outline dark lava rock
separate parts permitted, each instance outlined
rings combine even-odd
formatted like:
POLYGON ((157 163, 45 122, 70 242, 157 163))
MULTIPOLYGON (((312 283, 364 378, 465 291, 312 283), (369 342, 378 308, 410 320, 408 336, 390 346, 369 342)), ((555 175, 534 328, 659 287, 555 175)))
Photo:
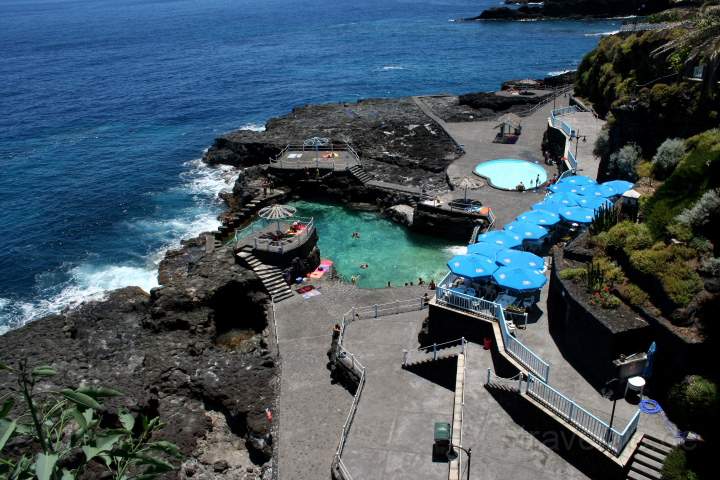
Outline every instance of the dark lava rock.
POLYGON ((645 0, 641 2, 631 2, 627 0, 545 0, 542 6, 535 6, 523 5, 517 8, 501 7, 490 8, 482 12, 479 16, 465 19, 469 21, 482 20, 521 20, 551 18, 617 17, 636 14, 645 15, 663 10, 671 6, 671 0, 645 0))
POLYGON ((302 144, 303 140, 314 136, 325 137, 336 143, 350 143, 357 149, 363 161, 379 162, 397 169, 414 168, 440 173, 461 153, 446 133, 416 105, 411 98, 393 99, 368 99, 352 104, 346 103, 302 106, 294 109, 290 114, 269 120, 264 132, 240 130, 218 137, 203 159, 210 164, 226 164, 244 167, 266 163, 288 144, 302 144))
MULTIPOLYGON (((110 386, 125 394, 106 403, 109 422, 120 407, 133 412, 160 416, 166 424, 158 436, 176 443, 187 457, 193 458, 199 439, 203 438, 210 427, 207 411, 221 411, 232 432, 244 438, 252 456, 260 461, 267 458, 272 441, 264 410, 274 399, 275 364, 265 349, 253 349, 250 353, 217 345, 214 339, 220 334, 237 329, 254 332, 255 337, 267 334, 265 308, 267 298, 258 277, 234 263, 232 249, 222 248, 208 254, 175 254, 173 258, 185 258, 188 264, 181 270, 179 261, 174 261, 172 272, 166 272, 167 284, 152 291, 150 295, 137 287, 129 287, 110 292, 104 300, 88 302, 73 310, 40 319, 0 337, 0 361, 12 365, 26 358, 31 365, 48 364, 58 370, 58 375, 42 385, 43 389, 78 386, 82 384, 110 386), (259 452, 252 451, 259 437, 265 440, 259 452)), ((14 379, 4 370, 0 375, 0 391, 6 391, 14 385, 14 379)))
POLYGON ((477 110, 490 110, 494 112, 503 112, 514 111, 518 106, 525 110, 529 107, 545 100, 549 94, 543 95, 524 96, 518 95, 500 95, 493 93, 478 92, 460 95, 459 100, 459 105, 466 105, 477 110))

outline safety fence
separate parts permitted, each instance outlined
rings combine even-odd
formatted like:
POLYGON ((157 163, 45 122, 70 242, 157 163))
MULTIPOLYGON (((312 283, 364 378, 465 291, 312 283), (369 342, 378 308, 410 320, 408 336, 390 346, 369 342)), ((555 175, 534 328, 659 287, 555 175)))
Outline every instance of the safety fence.
POLYGON ((349 144, 343 144, 337 145, 331 144, 318 146, 296 145, 289 144, 285 146, 277 156, 269 159, 269 166, 284 169, 309 169, 311 168, 337 170, 345 170, 360 163, 360 157, 356 150, 349 144), (309 152, 313 152, 317 154, 315 159, 287 158, 292 152, 302 153, 309 152), (327 157, 320 155, 320 152, 329 152, 335 155, 327 157), (340 155, 344 153, 350 155, 342 155, 346 158, 340 159, 340 155))
POLYGON ((546 383, 528 374, 526 394, 548 408, 554 413, 582 432, 588 437, 617 456, 621 453, 637 429, 639 420, 640 410, 637 411, 622 431, 619 431, 552 387, 546 383))
POLYGON ((259 220, 242 229, 236 230, 235 235, 235 240, 236 246, 243 242, 252 245, 255 250, 259 250, 281 254, 302 244, 315 232, 314 217, 291 217, 279 221, 284 224, 296 224, 303 225, 303 229, 298 229, 294 235, 285 239, 277 240, 256 236, 250 240, 246 240, 248 237, 266 230, 268 225, 275 220, 259 220))
POLYGON ((440 282, 436 292, 436 302, 476 314, 482 317, 494 319, 499 325, 502 336, 504 350, 530 372, 547 381, 550 371, 550 366, 519 340, 511 334, 509 322, 501 305, 491 301, 454 291, 446 286, 451 273, 440 282))
MULTIPOLYGON (((450 277, 449 273, 437 288, 436 303, 469 312, 484 318, 492 318, 499 324, 504 351, 522 365, 528 372, 526 395, 538 401, 603 448, 618 456, 636 431, 639 420, 639 409, 622 431, 618 431, 552 387, 548 384, 550 365, 512 335, 504 310, 500 304, 451 290, 444 286, 450 277)), ((492 383, 491 373, 488 372, 487 384, 492 383)), ((522 391, 521 382, 517 389, 522 391)))

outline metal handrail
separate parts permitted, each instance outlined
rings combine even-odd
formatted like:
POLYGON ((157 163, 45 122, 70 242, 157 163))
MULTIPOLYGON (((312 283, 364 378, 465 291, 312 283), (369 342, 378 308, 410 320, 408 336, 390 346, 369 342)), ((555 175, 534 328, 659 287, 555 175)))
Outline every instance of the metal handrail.
POLYGON ((532 107, 525 111, 518 113, 518 116, 528 116, 547 104, 555 98, 570 91, 574 89, 574 84, 570 84, 566 86, 559 89, 545 99, 532 106, 532 107))
POLYGON ((536 379, 533 375, 529 373, 527 384, 527 394, 545 405, 581 431, 598 444, 609 449, 615 456, 619 455, 637 428, 640 413, 638 409, 621 433, 571 399, 541 380, 536 379))

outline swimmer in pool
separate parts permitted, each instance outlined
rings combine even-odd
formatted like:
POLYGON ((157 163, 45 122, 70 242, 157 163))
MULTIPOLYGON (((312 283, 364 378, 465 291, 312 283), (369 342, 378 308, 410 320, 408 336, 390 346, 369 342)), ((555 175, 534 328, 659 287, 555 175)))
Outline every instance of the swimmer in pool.
POLYGON ((362 269, 366 269, 370 266, 366 263, 362 263, 361 265, 360 263, 360 268, 362 269))

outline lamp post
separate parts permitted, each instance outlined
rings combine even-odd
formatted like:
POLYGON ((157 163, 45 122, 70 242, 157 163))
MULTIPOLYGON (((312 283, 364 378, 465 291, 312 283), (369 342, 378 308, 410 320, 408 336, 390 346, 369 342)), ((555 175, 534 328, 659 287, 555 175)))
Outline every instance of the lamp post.
POLYGON ((471 461, 472 449, 470 448, 466 449, 460 446, 450 443, 450 450, 448 453, 448 460, 454 460, 458 456, 454 449, 456 448, 461 450, 466 453, 468 459, 467 462, 467 466, 466 470, 467 472, 466 476, 466 480, 470 480, 470 471, 471 461))
POLYGON ((613 402, 608 428, 606 436, 606 441, 609 442, 610 441, 615 412, 617 400, 617 396, 615 390, 615 386, 619 383, 618 379, 612 379, 606 383, 606 385, 602 392, 603 396, 613 402))

